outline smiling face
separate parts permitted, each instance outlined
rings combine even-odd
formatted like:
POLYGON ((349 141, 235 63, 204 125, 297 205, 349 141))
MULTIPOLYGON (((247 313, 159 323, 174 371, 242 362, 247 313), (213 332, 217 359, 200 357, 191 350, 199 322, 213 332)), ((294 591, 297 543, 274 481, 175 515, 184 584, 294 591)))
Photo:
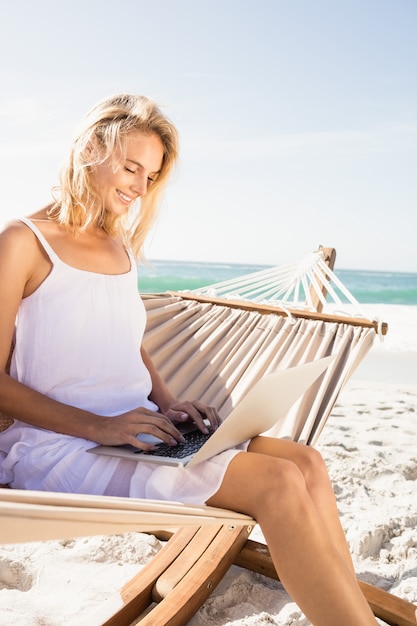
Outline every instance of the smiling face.
POLYGON ((157 178, 162 166, 164 152, 162 142, 156 134, 145 135, 138 132, 132 132, 126 137, 123 154, 106 159, 103 163, 95 167, 93 173, 94 186, 97 190, 104 209, 111 214, 120 215, 127 213, 136 199, 145 196, 148 189, 157 178))

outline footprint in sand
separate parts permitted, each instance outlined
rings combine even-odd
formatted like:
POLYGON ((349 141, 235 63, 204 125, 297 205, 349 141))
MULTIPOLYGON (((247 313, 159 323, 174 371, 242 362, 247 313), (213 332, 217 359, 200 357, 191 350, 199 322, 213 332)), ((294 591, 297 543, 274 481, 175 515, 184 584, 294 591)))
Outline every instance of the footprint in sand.
POLYGON ((417 459, 411 459, 410 462, 403 467, 402 473, 405 479, 411 481, 417 480, 417 459))
POLYGON ((30 590, 34 583, 34 575, 27 569, 26 565, 22 563, 9 558, 0 561, 0 589, 15 589, 19 591, 26 591, 30 590))

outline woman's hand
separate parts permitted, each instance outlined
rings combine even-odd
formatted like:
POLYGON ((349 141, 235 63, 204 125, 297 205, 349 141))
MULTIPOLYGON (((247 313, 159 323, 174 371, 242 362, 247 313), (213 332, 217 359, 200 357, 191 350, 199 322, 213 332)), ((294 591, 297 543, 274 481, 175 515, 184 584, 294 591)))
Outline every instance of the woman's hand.
POLYGON ((139 439, 137 435, 151 435, 159 439, 166 444, 174 446, 185 441, 181 434, 174 425, 172 418, 160 413, 141 407, 120 415, 112 417, 105 417, 100 424, 99 428, 94 434, 94 441, 103 445, 115 445, 130 444, 138 448, 145 450, 150 450, 154 449, 157 442, 153 443, 148 443, 139 439))
POLYGON ((179 401, 175 400, 166 408, 161 412, 175 422, 183 422, 188 420, 192 420, 202 432, 207 434, 209 431, 204 420, 208 421, 213 431, 219 427, 222 421, 215 408, 206 405, 197 401, 179 401))
POLYGON ((165 383, 160 376, 147 352, 142 345, 141 352, 143 361, 150 374, 152 382, 152 391, 149 397, 159 408, 162 414, 169 418, 174 422, 183 422, 191 419, 203 433, 207 433, 208 430, 204 420, 208 420, 212 429, 216 430, 221 423, 221 420, 215 408, 207 406, 197 401, 178 401, 172 394, 165 383))
POLYGON ((99 428, 95 429, 93 440, 102 445, 117 445, 130 444, 145 451, 154 449, 157 442, 151 443, 138 439, 138 435, 152 435, 168 445, 174 446, 180 443, 184 443, 185 439, 175 426, 173 422, 184 422, 189 420, 193 421, 202 432, 208 433, 209 431, 204 420, 208 421, 212 429, 216 430, 221 423, 221 419, 216 410, 197 401, 180 401, 174 400, 162 412, 157 412, 141 407, 127 412, 118 416, 101 418, 99 428))

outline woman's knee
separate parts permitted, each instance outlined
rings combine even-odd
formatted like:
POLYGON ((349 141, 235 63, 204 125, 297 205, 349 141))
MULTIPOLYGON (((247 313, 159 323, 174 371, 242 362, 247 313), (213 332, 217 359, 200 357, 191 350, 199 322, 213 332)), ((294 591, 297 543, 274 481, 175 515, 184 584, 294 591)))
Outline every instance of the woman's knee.
POLYGON ((298 461, 301 472, 302 472, 308 489, 325 482, 327 483, 329 479, 326 465, 322 456, 319 451, 309 446, 303 446, 299 461, 298 461))
POLYGON ((306 507, 309 500, 308 495, 308 487, 304 476, 298 465, 294 461, 283 459, 273 459, 265 465, 265 471, 259 479, 259 489, 256 518, 260 524, 267 519, 274 518, 277 523, 283 523, 284 521, 302 519, 306 511, 306 507))
POLYGON ((284 501, 288 498, 295 500, 305 498, 306 488, 304 477, 298 466, 292 461, 249 452, 238 455, 231 463, 225 475, 221 488, 207 503, 216 506, 223 506, 227 508, 232 508, 251 515, 257 519, 259 511, 272 508, 276 509, 282 507, 284 501))
POLYGON ((253 478, 256 491, 256 497, 254 501, 257 508, 257 517, 262 510, 267 513, 273 511, 275 516, 281 510, 284 514, 291 507, 299 508, 306 499, 307 491, 306 481, 303 474, 297 464, 290 460, 273 458, 265 456, 261 456, 256 459, 256 463, 253 474, 253 478))
POLYGON ((278 498, 283 496, 287 493, 292 494, 304 494, 306 487, 306 481, 303 473, 295 462, 285 459, 273 459, 266 471, 268 475, 264 475, 264 484, 268 486, 273 493, 277 494, 278 498))

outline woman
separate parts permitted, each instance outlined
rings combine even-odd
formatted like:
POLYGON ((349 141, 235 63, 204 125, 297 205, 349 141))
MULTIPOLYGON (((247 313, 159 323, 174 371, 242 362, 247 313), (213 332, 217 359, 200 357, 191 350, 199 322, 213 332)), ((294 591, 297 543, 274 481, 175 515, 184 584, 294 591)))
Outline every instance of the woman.
POLYGON ((110 445, 129 443, 144 450, 152 446, 136 438, 140 434, 153 434, 172 446, 183 440, 175 423, 192 419, 204 432, 206 419, 214 429, 221 423, 216 410, 197 402, 175 398, 163 382, 141 344, 145 323, 145 311, 137 290, 137 258, 154 219, 158 201, 177 158, 178 144, 176 129, 149 99, 125 93, 102 101, 88 113, 73 143, 54 203, 29 217, 9 223, 0 236, 0 411, 16 419, 13 425, 0 435, 0 481, 16 488, 166 499, 207 504, 250 514, 260 523, 282 582, 313 624, 347 626, 377 624, 357 584, 350 555, 338 517, 334 496, 322 459, 314 449, 286 441, 258 437, 237 449, 229 450, 190 469, 164 467, 89 454, 85 451, 98 443, 110 445), (10 372, 7 366, 11 352, 10 372))

